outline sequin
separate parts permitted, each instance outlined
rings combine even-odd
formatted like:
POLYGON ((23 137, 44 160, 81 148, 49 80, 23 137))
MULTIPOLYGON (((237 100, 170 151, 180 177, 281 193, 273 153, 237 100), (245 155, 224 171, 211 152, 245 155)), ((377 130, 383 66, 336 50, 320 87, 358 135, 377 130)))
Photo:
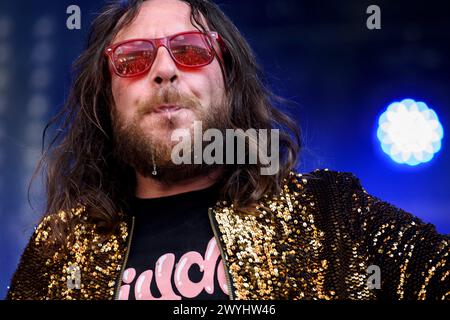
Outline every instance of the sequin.
MULTIPOLYGON (((325 170, 318 170, 309 174, 292 173, 284 180, 281 193, 272 197, 265 195, 255 207, 255 215, 242 214, 226 201, 218 201, 212 211, 227 271, 230 277, 233 296, 237 299, 356 299, 361 300, 385 298, 396 299, 450 299, 449 276, 449 237, 437 234, 432 226, 368 194, 353 175, 325 170), (381 271, 381 289, 370 289, 367 283, 369 266, 378 266, 381 271)), ((117 283, 127 251, 130 225, 124 220, 115 234, 102 243, 95 227, 86 223, 80 224, 67 239, 67 250, 59 250, 49 255, 43 254, 42 245, 48 244, 50 231, 49 220, 54 219, 69 220, 71 215, 61 212, 56 215, 45 217, 35 231, 22 257, 8 293, 7 299, 114 299, 117 283), (68 266, 77 266, 81 272, 81 289, 69 289, 66 282, 74 277, 68 266)), ((77 208, 70 213, 85 220, 83 208, 77 208)))

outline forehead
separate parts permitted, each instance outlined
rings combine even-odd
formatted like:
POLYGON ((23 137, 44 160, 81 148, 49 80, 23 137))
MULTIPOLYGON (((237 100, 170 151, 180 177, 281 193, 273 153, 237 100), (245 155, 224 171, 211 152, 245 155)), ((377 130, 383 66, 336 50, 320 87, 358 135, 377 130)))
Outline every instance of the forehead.
MULTIPOLYGON (((175 0, 151 0, 143 2, 134 20, 127 26, 120 30, 114 39, 113 43, 135 38, 158 38, 168 36, 177 33, 186 31, 197 30, 197 28, 192 24, 190 19, 191 11, 190 7, 186 2, 175 0)), ((206 27, 204 20, 202 16, 203 23, 206 27)))

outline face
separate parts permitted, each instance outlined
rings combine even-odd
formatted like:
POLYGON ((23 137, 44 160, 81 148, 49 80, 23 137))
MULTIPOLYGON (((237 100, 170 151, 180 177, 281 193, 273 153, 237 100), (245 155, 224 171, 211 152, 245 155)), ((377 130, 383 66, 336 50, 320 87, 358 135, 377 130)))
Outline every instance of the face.
MULTIPOLYGON (((174 129, 187 129, 192 133, 194 121, 202 121, 203 129, 223 127, 223 114, 226 108, 223 77, 217 57, 208 65, 195 69, 182 67, 176 64, 165 47, 159 47, 150 70, 142 75, 125 79, 111 72, 111 83, 114 105, 111 112, 117 151, 121 158, 132 166, 142 175, 149 177, 155 164, 158 168, 158 175, 168 177, 168 171, 176 172, 178 177, 183 177, 182 172, 193 172, 192 168, 174 167, 170 157, 172 148, 178 141, 171 141, 171 135, 174 129)), ((190 8, 188 4, 177 0, 150 0, 143 3, 138 14, 133 22, 118 33, 112 44, 126 40, 140 38, 160 38, 186 31, 194 31, 198 29, 190 22, 190 8)))

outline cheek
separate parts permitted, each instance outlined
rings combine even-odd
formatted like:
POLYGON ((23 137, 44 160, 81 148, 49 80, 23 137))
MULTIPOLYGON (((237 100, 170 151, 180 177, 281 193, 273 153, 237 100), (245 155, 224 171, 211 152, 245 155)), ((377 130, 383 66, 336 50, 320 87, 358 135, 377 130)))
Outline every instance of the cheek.
POLYGON ((225 97, 225 92, 223 79, 220 67, 215 59, 209 66, 202 70, 203 72, 196 75, 192 82, 191 91, 207 106, 218 103, 225 97))
POLYGON ((214 102, 218 103, 224 101, 226 94, 225 89, 224 78, 222 74, 222 71, 220 67, 219 63, 216 58, 212 64, 213 71, 213 74, 211 78, 212 79, 214 102))
POLYGON ((111 81, 111 88, 115 106, 114 106, 118 113, 122 114, 122 118, 129 119, 132 115, 131 111, 132 111, 131 105, 133 100, 133 96, 132 91, 130 85, 126 79, 119 78, 118 76, 114 76, 111 81))
POLYGON ((225 92, 224 78, 222 72, 222 70, 217 59, 214 59, 214 60, 210 65, 209 71, 211 80, 212 80, 213 86, 219 94, 224 94, 225 92))
POLYGON ((111 83, 112 93, 116 107, 120 108, 123 103, 124 100, 126 100, 124 96, 125 96, 127 91, 125 90, 124 89, 124 85, 122 79, 121 79, 116 76, 111 80, 111 83))

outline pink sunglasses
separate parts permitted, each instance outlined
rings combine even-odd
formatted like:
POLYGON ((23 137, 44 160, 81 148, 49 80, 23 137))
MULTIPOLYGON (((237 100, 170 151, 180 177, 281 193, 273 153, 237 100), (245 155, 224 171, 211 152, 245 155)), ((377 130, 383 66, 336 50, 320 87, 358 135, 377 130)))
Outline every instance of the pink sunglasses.
POLYGON ((121 77, 132 77, 140 75, 148 71, 151 67, 156 57, 157 51, 159 47, 163 46, 167 48, 172 58, 177 65, 188 68, 197 68, 205 66, 212 62, 216 54, 213 45, 213 41, 217 41, 223 49, 224 46, 223 41, 217 32, 212 31, 205 33, 198 31, 188 31, 179 33, 166 37, 155 39, 131 39, 109 46, 105 49, 105 53, 109 58, 116 74, 121 77))

